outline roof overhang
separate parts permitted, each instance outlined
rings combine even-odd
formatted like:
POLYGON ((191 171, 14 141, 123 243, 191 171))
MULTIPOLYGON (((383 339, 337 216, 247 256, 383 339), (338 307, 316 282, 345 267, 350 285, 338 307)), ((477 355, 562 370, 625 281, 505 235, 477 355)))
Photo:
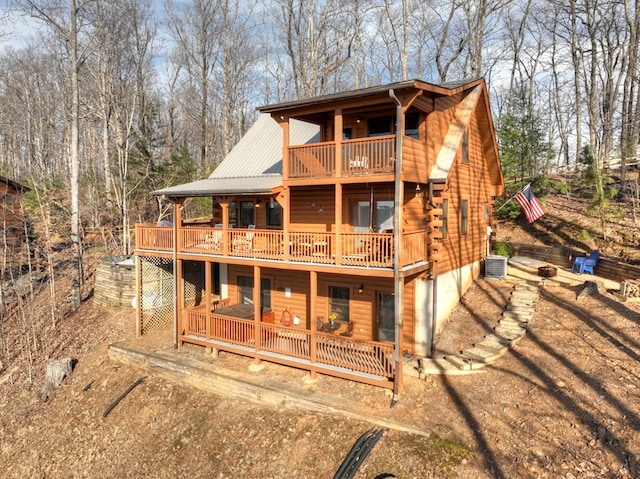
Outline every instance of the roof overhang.
POLYGON ((164 196, 168 198, 197 197, 224 196, 234 195, 235 196, 245 196, 266 195, 271 194, 278 188, 282 186, 282 175, 264 175, 259 177, 221 178, 209 178, 154 191, 151 195, 158 196, 164 196))
POLYGON ((461 91, 469 89, 484 81, 481 79, 468 80, 439 84, 435 84, 419 80, 410 80, 384 85, 355 90, 306 99, 264 106, 257 109, 263 113, 285 113, 290 110, 292 111, 311 107, 316 108, 346 101, 352 101, 355 99, 379 95, 388 95, 389 90, 397 91, 414 89, 441 95, 446 96, 453 95, 461 91))

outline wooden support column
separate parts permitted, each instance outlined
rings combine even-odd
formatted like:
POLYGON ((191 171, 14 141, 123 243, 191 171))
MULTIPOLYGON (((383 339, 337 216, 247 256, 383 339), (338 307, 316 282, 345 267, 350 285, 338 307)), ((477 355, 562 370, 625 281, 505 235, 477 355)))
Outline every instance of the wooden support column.
MULTIPOLYGON (((254 270, 253 281, 254 285, 253 290, 253 296, 255 333, 255 345, 256 351, 260 351, 261 347, 261 271, 261 267, 256 265, 253 269, 254 270)), ((255 357, 255 363, 260 364, 261 360, 255 357)))
POLYGON ((335 109, 334 118, 334 131, 335 153, 335 171, 336 177, 340 177, 342 169, 342 143, 343 127, 343 123, 342 108, 335 109))
POLYGON ((205 260, 204 264, 205 272, 205 293, 206 315, 206 334, 207 338, 211 338, 211 321, 212 305, 211 290, 212 292, 211 262, 205 260))
POLYGON ((341 183, 336 183, 335 187, 335 243, 336 265, 342 265, 342 238, 341 234, 343 219, 343 187, 341 183))
MULTIPOLYGON (((317 322, 315 314, 317 310, 316 305, 316 301, 318 294, 318 285, 317 272, 311 269, 310 274, 310 303, 309 307, 310 339, 311 342, 309 350, 310 354, 310 360, 312 364, 315 364, 317 359, 316 346, 317 334, 317 322)), ((316 375, 316 371, 311 369, 310 374, 311 379, 315 379, 316 375)))
POLYGON ((173 245, 173 267, 174 289, 174 347, 181 347, 182 343, 179 338, 185 328, 182 322, 184 315, 183 311, 184 307, 184 289, 182 280, 183 274, 182 264, 178 257, 177 252, 181 246, 179 243, 182 235, 178 233, 182 230, 182 207, 184 202, 184 198, 179 198, 174 205, 173 245))
POLYGON ((229 250, 229 209, 230 203, 236 198, 232 196, 230 197, 217 197, 216 200, 220 205, 222 213, 223 235, 223 250, 222 252, 224 256, 228 256, 229 250))
POLYGON ((289 262, 291 255, 291 250, 290 246, 291 242, 290 235, 290 213, 291 201, 290 199, 291 191, 289 187, 285 186, 279 196, 278 201, 282 207, 283 223, 283 246, 284 260, 289 262))
POLYGON ((285 116, 280 116, 272 115, 272 117, 279 125, 282 129, 283 134, 282 169, 283 180, 289 180, 289 170, 290 166, 289 161, 289 149, 290 141, 289 137, 290 135, 290 131, 289 118, 285 116))

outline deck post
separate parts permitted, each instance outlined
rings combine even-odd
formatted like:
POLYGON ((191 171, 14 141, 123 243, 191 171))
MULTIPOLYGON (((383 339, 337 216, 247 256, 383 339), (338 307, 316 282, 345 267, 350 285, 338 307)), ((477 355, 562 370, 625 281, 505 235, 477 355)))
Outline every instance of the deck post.
MULTIPOLYGON (((318 288, 317 271, 311 269, 310 274, 310 316, 308 321, 310 329, 310 343, 309 348, 310 360, 312 364, 315 364, 317 357, 316 346, 317 348, 317 326, 316 321, 314 321, 315 312, 317 311, 316 306, 317 290, 318 288)), ((311 378, 315 378, 315 370, 311 369, 311 378)))
POLYGON ((342 263, 343 248, 342 247, 341 227, 343 219, 343 189, 341 183, 337 182, 335 185, 335 256, 335 262, 336 266, 340 266, 342 263))
POLYGON ((206 316, 206 330, 207 338, 211 338, 211 326, 212 320, 211 316, 212 308, 211 292, 212 288, 211 265, 212 263, 208 261, 204 261, 205 273, 205 302, 206 308, 205 312, 206 316))
MULTIPOLYGON (((260 266, 255 265, 253 269, 254 271, 254 278, 253 297, 255 333, 255 344, 256 352, 261 350, 261 275, 261 270, 260 266)), ((260 360, 255 357, 257 363, 259 364, 260 360)))
POLYGON ((173 246, 173 266, 174 288, 174 348, 183 345, 179 339, 182 328, 181 321, 184 304, 182 277, 182 261, 178 259, 178 252, 181 246, 178 244, 179 236, 178 231, 182 229, 182 206, 185 198, 180 198, 174 204, 173 246))
POLYGON ((342 108, 337 108, 334 113, 334 133, 335 151, 334 155, 335 159, 335 166, 334 164, 336 178, 342 176, 342 145, 343 123, 342 108))

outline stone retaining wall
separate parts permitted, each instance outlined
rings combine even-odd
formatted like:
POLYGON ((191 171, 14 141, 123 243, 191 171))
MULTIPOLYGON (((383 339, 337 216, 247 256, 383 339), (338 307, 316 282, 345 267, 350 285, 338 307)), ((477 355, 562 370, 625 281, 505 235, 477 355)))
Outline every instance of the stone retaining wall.
POLYGON ((135 296, 135 264, 130 258, 123 256, 108 256, 100 260, 96 268, 95 278, 94 301, 96 305, 104 307, 132 307, 132 302, 135 296))

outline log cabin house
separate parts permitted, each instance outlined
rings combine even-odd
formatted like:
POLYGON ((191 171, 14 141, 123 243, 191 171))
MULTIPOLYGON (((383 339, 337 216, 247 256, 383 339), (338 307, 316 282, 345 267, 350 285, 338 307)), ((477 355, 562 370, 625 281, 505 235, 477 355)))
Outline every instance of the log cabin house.
POLYGON ((492 206, 504 187, 485 81, 479 80, 438 85, 416 80, 262 107, 257 121, 209 178, 155 192, 174 202, 173 226, 136 225, 136 256, 139 273, 138 333, 155 325, 154 317, 173 316, 176 346, 189 343, 307 370, 392 389, 396 396, 401 386, 403 355, 428 356, 447 316, 478 273, 488 252, 492 206), (183 214, 195 197, 210 203, 211 217, 194 221, 183 214))
POLYGON ((25 240, 25 228, 24 217, 22 207, 22 194, 30 189, 19 183, 0 176, 0 231, 2 235, 0 241, 0 247, 6 260, 2 263, 5 264, 21 250, 25 240))

